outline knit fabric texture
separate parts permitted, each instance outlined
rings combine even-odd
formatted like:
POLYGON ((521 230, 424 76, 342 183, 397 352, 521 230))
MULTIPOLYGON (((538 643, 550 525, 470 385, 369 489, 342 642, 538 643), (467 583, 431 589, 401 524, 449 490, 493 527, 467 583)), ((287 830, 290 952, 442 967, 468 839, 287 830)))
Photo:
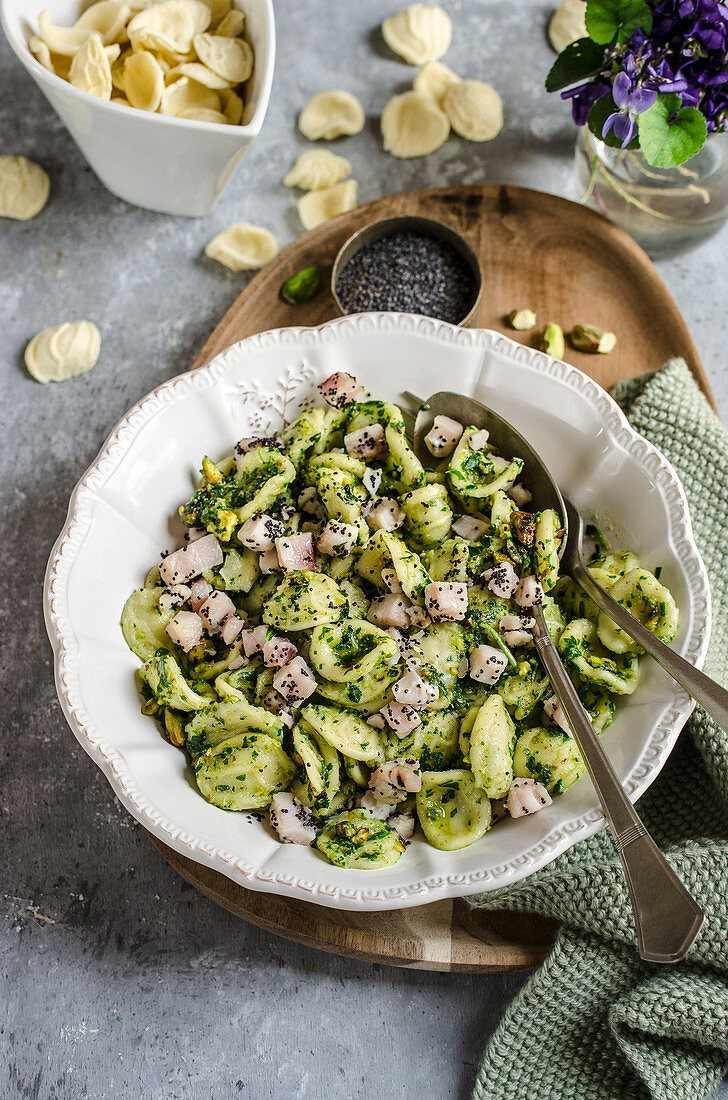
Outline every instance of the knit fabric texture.
MULTIPOLYGON (((524 882, 469 899, 474 906, 542 914, 562 922, 553 951, 506 1011, 486 1050, 473 1093, 474 1100, 524 1100, 528 1095, 553 1100, 701 1100, 716 1088, 728 1065, 728 734, 697 707, 660 775, 638 803, 639 815, 705 913, 705 923, 685 962, 673 966, 644 963, 636 952, 632 915, 625 881, 609 830, 580 843, 524 882)), ((725 685, 728 668, 728 572, 725 568, 728 527, 728 434, 701 393, 683 360, 673 360, 659 371, 619 385, 614 394, 636 430, 652 442, 674 465, 687 495, 696 540, 710 575, 713 625, 705 672, 725 685)))

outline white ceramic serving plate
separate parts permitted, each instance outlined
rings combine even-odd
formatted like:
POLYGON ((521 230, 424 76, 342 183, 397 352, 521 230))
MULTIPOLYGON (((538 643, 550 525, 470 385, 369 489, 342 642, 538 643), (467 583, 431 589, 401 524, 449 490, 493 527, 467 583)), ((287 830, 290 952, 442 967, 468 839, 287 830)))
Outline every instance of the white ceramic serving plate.
POLYGON ((44 68, 31 53, 26 43, 37 30, 37 14, 47 7, 54 24, 72 26, 88 3, 70 0, 0 0, 0 23, 13 50, 68 129, 96 175, 111 193, 130 203, 162 213, 190 216, 209 215, 241 158, 260 131, 267 109, 271 91, 275 54, 275 29, 272 0, 233 0, 233 5, 247 15, 245 36, 255 51, 255 69, 248 85, 243 125, 233 126, 174 118, 109 102, 78 89, 44 68))
MULTIPOLYGON (((216 869, 246 887, 302 898, 335 908, 392 909, 497 888, 525 877, 604 825, 595 793, 586 777, 532 819, 505 821, 470 848, 441 853, 417 838, 394 868, 374 871, 345 871, 329 864, 314 849, 278 843, 258 820, 212 807, 198 794, 184 754, 163 740, 155 723, 140 713, 133 675, 138 662, 126 646, 118 623, 122 605, 162 551, 174 548, 167 526, 179 503, 188 498, 202 454, 221 457, 244 435, 276 432, 315 396, 314 385, 337 369, 354 373, 372 394, 395 401, 405 388, 425 396, 447 386, 491 404, 535 444, 562 486, 580 507, 614 524, 613 536, 640 554, 648 566, 662 565, 662 578, 674 594, 682 615, 676 649, 698 666, 704 658, 710 630, 710 602, 707 576, 692 537, 686 501, 675 472, 663 456, 632 430, 612 398, 579 370, 487 330, 468 330, 410 315, 367 314, 335 320, 319 328, 278 330, 251 337, 227 349, 204 367, 167 382, 137 404, 117 426, 72 495, 67 522, 50 557, 45 586, 45 615, 55 654, 56 683, 62 708, 77 739, 101 768, 125 807, 155 836, 185 856, 216 869)), ((638 693, 624 701, 603 740, 631 798, 636 799, 658 775, 692 707, 692 701, 652 661, 646 660, 638 693)))

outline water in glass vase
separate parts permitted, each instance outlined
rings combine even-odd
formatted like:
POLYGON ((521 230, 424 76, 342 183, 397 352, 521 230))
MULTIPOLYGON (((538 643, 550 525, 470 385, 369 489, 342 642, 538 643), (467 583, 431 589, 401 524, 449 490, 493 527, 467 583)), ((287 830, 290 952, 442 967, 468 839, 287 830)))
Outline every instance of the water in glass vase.
POLYGON ((576 173, 579 199, 623 228, 653 257, 664 257, 692 248, 714 234, 728 218, 728 133, 711 134, 705 145, 693 158, 676 168, 664 169, 650 166, 640 152, 609 148, 583 126, 576 147, 576 173))

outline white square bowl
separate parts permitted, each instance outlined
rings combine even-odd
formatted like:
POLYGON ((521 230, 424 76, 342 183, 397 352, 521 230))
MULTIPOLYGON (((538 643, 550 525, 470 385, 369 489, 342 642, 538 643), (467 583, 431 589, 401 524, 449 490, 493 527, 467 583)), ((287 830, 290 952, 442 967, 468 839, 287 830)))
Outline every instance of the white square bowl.
POLYGON ((37 12, 47 7, 55 24, 72 26, 85 6, 77 0, 36 0, 37 6, 30 13, 28 0, 0 0, 0 22, 14 52, 55 110, 99 179, 116 196, 135 205, 166 214, 193 216, 210 214, 245 151, 260 131, 269 103, 275 59, 275 29, 272 0, 233 0, 233 6, 246 14, 246 36, 255 53, 255 67, 248 85, 242 125, 235 126, 175 118, 106 101, 77 88, 44 68, 27 47, 29 38, 37 32, 37 12))

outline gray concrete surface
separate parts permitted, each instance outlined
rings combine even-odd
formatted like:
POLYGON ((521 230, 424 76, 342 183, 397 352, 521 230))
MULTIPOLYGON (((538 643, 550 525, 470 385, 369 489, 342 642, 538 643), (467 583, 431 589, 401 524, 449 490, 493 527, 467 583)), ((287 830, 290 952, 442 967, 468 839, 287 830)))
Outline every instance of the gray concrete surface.
MULTIPOLYGON (((413 186, 503 179, 570 195, 574 134, 567 107, 541 90, 551 58, 544 32, 550 5, 542 0, 449 0, 456 33, 447 61, 460 73, 489 79, 505 97, 506 126, 501 138, 487 147, 452 141, 426 161, 399 162, 382 154, 375 119, 389 95, 413 75, 386 52, 373 28, 398 5, 384 0, 355 4, 332 0, 277 0, 279 54, 273 97, 266 126, 213 215, 197 222, 158 216, 124 205, 104 190, 3 41, 0 48, 0 153, 25 154, 39 161, 52 176, 52 197, 44 213, 28 224, 4 222, 0 228, 1 508, 0 573, 6 580, 0 623, 2 877, 0 1097, 15 1100, 158 1098, 351 1100, 413 1096, 437 1099, 468 1096, 482 1046, 523 979, 410 973, 341 960, 295 946, 236 921, 187 887, 152 850, 141 830, 117 804, 102 776, 72 739, 56 702, 39 598, 46 559, 63 520, 70 491, 119 416, 146 391, 185 368, 245 281, 200 256, 207 239, 235 219, 265 224, 286 244, 300 231, 292 197, 279 181, 303 142, 295 130, 296 113, 310 93, 340 84, 359 94, 371 120, 363 133, 345 144, 364 201, 413 186), (103 333, 102 357, 93 373, 64 385, 40 387, 25 374, 21 356, 27 340, 42 327, 75 317, 93 318, 103 333)), ((690 324, 724 414, 728 411, 724 323, 726 233, 691 254, 659 266, 690 324)))

